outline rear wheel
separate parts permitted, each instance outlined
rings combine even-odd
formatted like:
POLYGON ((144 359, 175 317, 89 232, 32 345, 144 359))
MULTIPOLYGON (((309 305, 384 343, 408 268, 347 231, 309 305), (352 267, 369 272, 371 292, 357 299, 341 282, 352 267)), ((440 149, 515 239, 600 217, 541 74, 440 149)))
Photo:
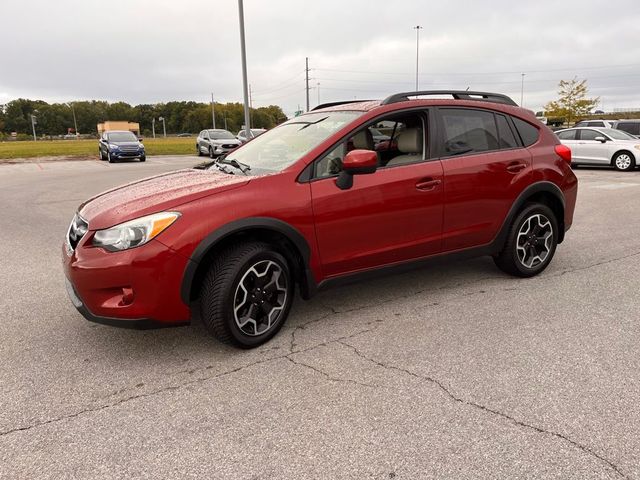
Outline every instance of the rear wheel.
POLYGON ((102 162, 105 159, 103 153, 101 149, 99 149, 99 158, 102 162))
POLYGON ((285 258, 268 244, 260 242, 246 242, 229 248, 220 253, 213 262, 202 285, 200 301, 201 317, 206 327, 218 340, 244 348, 251 348, 261 345, 273 337, 283 325, 289 313, 293 297, 293 280, 288 263, 285 258))
POLYGON ((633 157, 630 153, 626 152, 618 152, 613 158, 612 162, 615 168, 620 171, 629 171, 635 169, 635 162, 633 157))
POLYGON ((517 215, 510 228, 505 246, 501 253, 493 258, 496 264, 501 270, 512 275, 522 277, 532 277, 542 272, 552 260, 557 246, 558 232, 558 222, 552 210, 543 204, 529 204, 517 215))
POLYGON ((202 156, 203 154, 200 148, 200 145, 198 144, 196 144, 196 151, 198 156, 202 156))

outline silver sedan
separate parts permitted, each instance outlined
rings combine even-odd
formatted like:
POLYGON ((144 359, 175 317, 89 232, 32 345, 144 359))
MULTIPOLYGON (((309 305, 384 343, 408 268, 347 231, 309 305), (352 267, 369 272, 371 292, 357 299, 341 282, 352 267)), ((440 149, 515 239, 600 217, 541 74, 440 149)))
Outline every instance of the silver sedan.
POLYGON ((563 144, 569 146, 572 151, 572 165, 584 164, 599 165, 610 165, 621 171, 631 171, 637 166, 640 159, 640 140, 623 131, 606 128, 571 128, 554 132, 563 144))

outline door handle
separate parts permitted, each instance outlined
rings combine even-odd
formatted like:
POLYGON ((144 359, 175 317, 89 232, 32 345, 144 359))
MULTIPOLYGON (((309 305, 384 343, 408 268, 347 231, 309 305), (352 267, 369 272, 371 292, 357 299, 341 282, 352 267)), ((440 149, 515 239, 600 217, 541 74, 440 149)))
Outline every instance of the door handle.
POLYGON ((515 163, 507 166, 507 171, 511 172, 512 173, 517 173, 521 171, 527 167, 527 164, 523 163, 515 163))
POLYGON ((416 185, 416 189, 424 191, 428 191, 432 190, 436 187, 441 184, 441 180, 437 179, 427 179, 419 181, 416 185))

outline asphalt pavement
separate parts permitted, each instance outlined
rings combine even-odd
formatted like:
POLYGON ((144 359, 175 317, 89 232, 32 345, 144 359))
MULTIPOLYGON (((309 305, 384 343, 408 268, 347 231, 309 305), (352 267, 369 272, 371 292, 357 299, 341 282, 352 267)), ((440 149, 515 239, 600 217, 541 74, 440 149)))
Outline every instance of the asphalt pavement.
POLYGON ((72 306, 65 293, 60 255, 65 231, 78 204, 95 193, 138 178, 196 164, 197 157, 160 157, 141 162, 110 164, 96 160, 0 165, 0 478, 207 478, 211 479, 430 478, 640 478, 640 242, 640 171, 629 173, 579 168, 580 187, 574 224, 546 272, 533 279, 514 279, 499 272, 488 257, 378 279, 327 291, 307 302, 297 299, 287 323, 277 337, 257 350, 243 351, 219 344, 199 326, 146 331, 125 330, 88 323, 72 306))

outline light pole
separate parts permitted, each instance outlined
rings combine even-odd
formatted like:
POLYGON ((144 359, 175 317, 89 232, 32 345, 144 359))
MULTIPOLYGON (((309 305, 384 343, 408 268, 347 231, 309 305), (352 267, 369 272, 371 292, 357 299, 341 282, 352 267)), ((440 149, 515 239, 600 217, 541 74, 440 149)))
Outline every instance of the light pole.
POLYGON ((320 82, 317 82, 317 100, 318 106, 320 103, 320 82))
POLYGON ((419 31, 424 28, 418 25, 414 27, 413 27, 416 31, 416 88, 415 86, 417 92, 419 88, 419 31))
POLYGON ((160 116, 158 120, 162 122, 163 126, 163 137, 166 138, 166 129, 165 118, 160 116))
POLYGON ((69 106, 72 112, 73 116, 75 133, 76 139, 78 138, 79 133, 78 131, 76 118, 75 111, 73 104, 73 103, 70 102, 65 104, 68 106, 69 106))
POLYGON ((246 55, 245 34, 244 23, 243 0, 238 0, 240 33, 241 47, 242 70, 243 76, 243 86, 244 106, 245 128, 245 132, 246 138, 250 138, 250 115, 249 104, 248 83, 247 72, 246 55))
POLYGON ((213 129, 216 129, 215 116, 215 105, 213 93, 211 93, 211 98, 212 116, 212 121, 213 129))
POLYGON ((37 118, 35 115, 31 114, 31 119, 33 135, 34 141, 37 141, 35 126, 37 123, 37 118))
POLYGON ((152 120, 152 134, 154 139, 156 138, 155 127, 155 117, 153 117, 152 120))
POLYGON ((525 73, 522 73, 521 76, 521 96, 520 107, 523 107, 523 101, 524 83, 525 73))

